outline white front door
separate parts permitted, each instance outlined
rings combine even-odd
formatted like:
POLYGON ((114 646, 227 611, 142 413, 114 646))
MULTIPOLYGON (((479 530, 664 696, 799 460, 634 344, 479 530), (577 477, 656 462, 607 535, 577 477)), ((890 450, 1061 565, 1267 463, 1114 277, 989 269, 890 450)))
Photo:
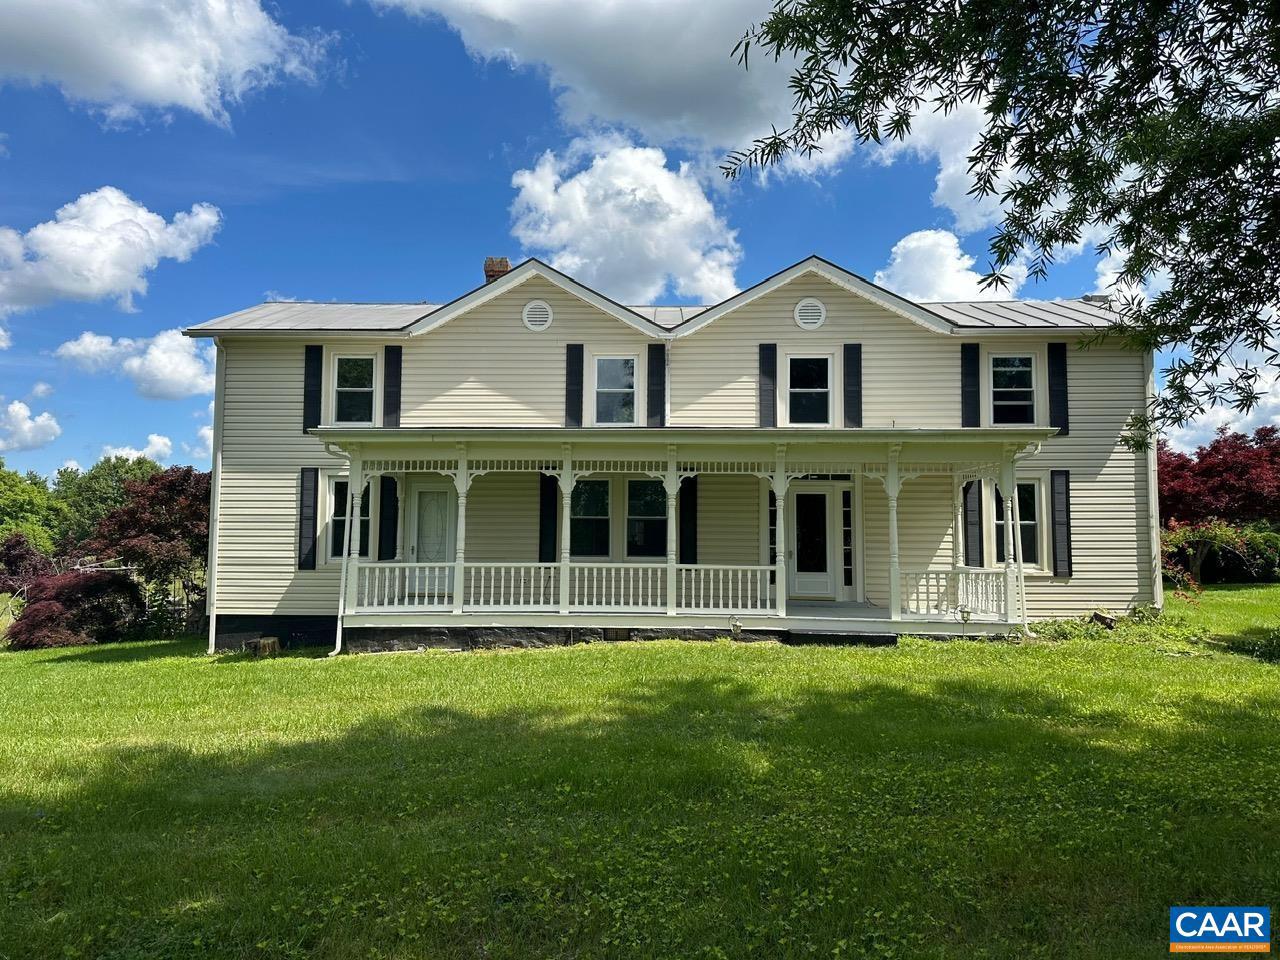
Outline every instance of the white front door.
POLYGON ((836 590, 833 510, 835 502, 833 489, 826 487, 808 487, 795 484, 788 496, 788 572, 789 596, 799 599, 836 599, 836 590))
POLYGON ((456 510, 454 506, 454 492, 450 485, 418 483, 410 487, 411 508, 408 515, 409 523, 408 537, 409 551, 408 561, 418 563, 452 563, 455 558, 455 540, 456 510))

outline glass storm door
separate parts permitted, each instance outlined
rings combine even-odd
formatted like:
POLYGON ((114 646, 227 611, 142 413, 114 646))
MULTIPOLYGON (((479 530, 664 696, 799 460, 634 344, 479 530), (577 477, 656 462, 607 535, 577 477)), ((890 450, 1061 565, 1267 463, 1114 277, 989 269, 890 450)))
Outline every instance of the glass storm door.
MULTIPOLYGON (((408 520, 409 562, 423 564, 452 564, 455 559, 456 510, 453 489, 419 484, 412 487, 411 499, 412 507, 408 520)), ((426 594, 423 599, 439 600, 452 590, 453 570, 451 566, 444 570, 428 571, 415 581, 421 583, 426 594)))
POLYGON ((829 490, 795 490, 792 496, 789 553, 789 567, 790 595, 797 598, 823 598, 834 599, 835 593, 830 532, 831 505, 832 499, 829 490))

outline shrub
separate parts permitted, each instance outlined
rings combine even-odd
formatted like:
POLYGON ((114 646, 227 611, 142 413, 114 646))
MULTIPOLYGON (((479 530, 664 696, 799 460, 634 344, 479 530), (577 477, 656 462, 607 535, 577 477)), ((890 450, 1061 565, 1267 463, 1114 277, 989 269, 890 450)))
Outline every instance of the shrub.
POLYGON ((18 593, 40 578, 54 574, 54 564, 23 532, 11 534, 0 541, 0 593, 18 593))
POLYGON ((113 642, 123 639, 145 619, 145 605, 141 589, 130 577, 117 571, 96 570, 92 571, 74 571, 38 579, 29 586, 26 606, 8 630, 7 638, 14 649, 22 649, 113 642))

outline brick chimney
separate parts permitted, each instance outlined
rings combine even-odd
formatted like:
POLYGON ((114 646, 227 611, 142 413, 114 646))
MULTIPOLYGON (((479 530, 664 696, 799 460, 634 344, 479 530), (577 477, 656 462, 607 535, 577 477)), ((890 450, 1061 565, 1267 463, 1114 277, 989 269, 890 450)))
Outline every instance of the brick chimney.
POLYGON ((484 274, 486 283, 490 283, 508 273, 511 269, 509 261, 507 257, 487 257, 484 262, 484 274))

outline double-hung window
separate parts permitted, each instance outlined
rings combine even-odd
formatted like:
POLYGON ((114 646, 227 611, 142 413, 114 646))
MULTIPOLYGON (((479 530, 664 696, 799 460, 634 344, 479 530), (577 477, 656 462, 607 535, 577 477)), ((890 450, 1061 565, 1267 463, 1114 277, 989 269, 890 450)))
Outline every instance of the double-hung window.
POLYGON ((633 425, 636 421, 636 357, 597 357, 595 361, 595 423, 599 425, 633 425))
MULTIPOLYGON (((341 559, 345 552, 349 485, 345 479, 331 481, 330 558, 341 559)), ((370 535, 370 491, 367 485, 358 504, 359 515, 358 548, 358 557, 369 557, 370 535)))
POLYGON ((375 362, 373 356, 338 356, 335 361, 334 400, 334 422, 342 424, 357 424, 372 425, 374 418, 375 362))
POLYGON ((573 488, 570 507, 570 551, 572 556, 608 558, 610 551, 609 480, 580 480, 573 488))
POLYGON ((991 419, 993 424, 1035 424, 1035 414, 1034 358, 1029 356, 997 355, 991 357, 991 398, 992 410, 991 419))
MULTIPOLYGON (((1023 564, 1035 566, 1040 564, 1039 485, 1036 481, 1021 481, 1016 483, 1018 524, 1014 534, 1020 538, 1023 564)), ((1004 520, 1005 516, 1003 496, 997 486, 995 490, 995 526, 994 535, 996 563, 1005 563, 1004 520)))
POLYGON ((667 499, 664 485, 660 480, 629 480, 627 486, 626 551, 628 557, 665 557, 667 552, 667 499))
POLYGON ((831 421, 831 361, 829 357, 793 357, 788 357, 788 423, 795 425, 828 425, 831 421))

